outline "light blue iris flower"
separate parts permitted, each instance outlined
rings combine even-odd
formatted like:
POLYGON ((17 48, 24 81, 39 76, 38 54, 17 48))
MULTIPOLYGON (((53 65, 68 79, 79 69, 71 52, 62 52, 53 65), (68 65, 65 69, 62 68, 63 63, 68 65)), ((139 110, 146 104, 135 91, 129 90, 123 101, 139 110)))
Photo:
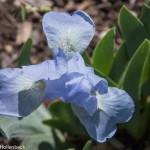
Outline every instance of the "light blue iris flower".
POLYGON ((74 112, 86 129, 90 136, 99 142, 103 142, 114 135, 116 131, 116 124, 128 121, 132 116, 134 109, 134 104, 130 96, 125 91, 117 89, 118 88, 109 87, 106 80, 94 74, 93 68, 85 66, 84 60, 80 54, 86 49, 94 35, 95 30, 95 26, 91 18, 83 11, 76 11, 71 15, 64 13, 48 12, 43 19, 43 28, 47 38, 48 44, 52 51, 55 57, 54 60, 47 60, 42 63, 37 65, 23 66, 22 68, 6 69, 0 69, 0 115, 14 116, 18 117, 27 116, 32 112, 47 98, 51 100, 59 98, 66 103, 71 103, 74 112))
POLYGON ((95 31, 95 27, 94 23, 90 17, 89 16, 89 15, 82 11, 78 10, 79 11, 76 11, 71 15, 67 13, 63 13, 53 12, 54 11, 49 12, 44 15, 42 23, 43 25, 43 29, 47 39, 48 43, 49 46, 53 53, 53 54, 57 54, 58 50, 58 48, 60 48, 64 49, 67 53, 67 57, 70 58, 72 57, 74 53, 72 52, 77 52, 81 54, 84 52, 92 39, 94 35, 95 31))

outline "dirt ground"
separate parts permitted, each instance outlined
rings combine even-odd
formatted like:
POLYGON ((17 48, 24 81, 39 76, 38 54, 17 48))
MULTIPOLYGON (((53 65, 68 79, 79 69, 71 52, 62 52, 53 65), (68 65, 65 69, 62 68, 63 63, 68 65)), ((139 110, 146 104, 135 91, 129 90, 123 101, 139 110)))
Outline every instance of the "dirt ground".
MULTIPOLYGON (((20 49, 23 44, 27 39, 28 37, 32 37, 33 41, 33 45, 31 57, 31 64, 35 64, 39 63, 48 58, 51 58, 51 54, 47 45, 46 39, 44 34, 42 30, 41 20, 43 15, 47 10, 60 11, 66 11, 70 13, 78 9, 83 10, 89 14, 94 21, 96 25, 96 32, 94 38, 88 48, 89 55, 92 55, 92 52, 96 44, 105 34, 111 27, 117 27, 117 19, 119 11, 124 4, 131 10, 132 10, 135 15, 139 16, 140 12, 141 12, 142 0, 121 0, 86 0, 41 0, 43 1, 37 0, 0 0, 0 68, 12 67, 16 67, 20 49)), ((125 140, 125 138, 118 139, 121 135, 124 136, 124 134, 117 133, 116 136, 118 138, 109 139, 107 143, 95 145, 94 150, 150 150, 147 148, 143 148, 143 144, 134 147, 125 140)), ((7 140, 0 136, 0 143, 4 144, 16 141, 20 142, 19 140, 7 140)), ((116 43, 116 47, 121 43, 121 39, 118 31, 117 30, 116 43)), ((128 137, 128 141, 129 139, 131 144, 133 139, 128 137)), ((148 147, 148 143, 147 146, 144 142, 144 147, 148 147)), ((136 145, 134 142, 134 146, 136 145)))

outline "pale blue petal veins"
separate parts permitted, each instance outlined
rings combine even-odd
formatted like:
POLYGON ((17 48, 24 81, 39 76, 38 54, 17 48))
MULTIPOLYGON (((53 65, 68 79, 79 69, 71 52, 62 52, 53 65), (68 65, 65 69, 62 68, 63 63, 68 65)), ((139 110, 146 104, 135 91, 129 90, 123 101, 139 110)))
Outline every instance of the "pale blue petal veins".
POLYGON ((97 100, 99 104, 98 103, 98 108, 96 112, 91 116, 82 108, 75 105, 72 105, 72 108, 75 114, 79 119, 81 122, 85 127, 90 136, 99 142, 105 142, 107 138, 111 138, 115 133, 117 128, 116 125, 117 123, 121 123, 126 122, 131 118, 134 111, 134 104, 131 98, 126 92, 122 90, 118 90, 117 88, 109 88, 108 93, 103 95, 101 95, 101 100, 98 96, 97 100))
POLYGON ((116 122, 118 122, 120 123, 128 121, 131 118, 134 111, 134 103, 131 97, 123 90, 118 89, 114 87, 109 87, 108 89, 108 93, 102 95, 98 94, 97 97, 98 103, 98 107, 107 114, 107 115, 115 118, 116 122))
POLYGON ((45 33, 48 43, 49 46, 53 53, 54 54, 56 54, 58 52, 58 48, 62 48, 63 49, 67 52, 73 52, 71 51, 82 53, 86 49, 93 37, 95 32, 95 26, 92 25, 90 20, 92 20, 89 16, 82 12, 80 13, 85 15, 79 15, 79 11, 75 13, 71 16, 70 14, 64 13, 60 13, 51 11, 45 14, 42 21, 44 33, 45 33), (88 19, 87 19, 88 17, 90 18, 88 19))

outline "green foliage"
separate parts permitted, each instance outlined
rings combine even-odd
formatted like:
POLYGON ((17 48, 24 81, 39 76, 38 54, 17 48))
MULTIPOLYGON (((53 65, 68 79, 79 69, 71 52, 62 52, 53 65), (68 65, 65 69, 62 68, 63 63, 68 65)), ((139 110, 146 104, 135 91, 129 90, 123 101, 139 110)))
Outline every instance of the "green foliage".
POLYGON ((26 12, 24 7, 22 5, 21 10, 21 17, 22 21, 24 21, 26 17, 26 12))
POLYGON ((141 20, 143 23, 148 33, 148 37, 150 38, 150 20, 149 22, 150 14, 150 7, 147 5, 145 3, 142 9, 141 20))
POLYGON ((143 132, 141 131, 142 125, 141 127, 141 122, 145 123, 144 122, 144 119, 143 114, 140 113, 142 105, 140 100, 141 98, 142 85, 143 77, 146 67, 145 67, 148 62, 150 50, 150 44, 148 40, 145 40, 137 50, 129 63, 126 69, 126 71, 124 75, 124 79, 122 80, 124 88, 130 95, 134 100, 136 106, 135 111, 133 118, 130 123, 129 123, 127 127, 129 131, 134 135, 132 136, 139 137, 143 135, 143 132), (136 126, 135 124, 136 121, 136 126))
POLYGON ((91 65, 91 59, 88 53, 85 51, 82 55, 83 58, 85 62, 85 64, 90 65, 91 65))
POLYGON ((121 10, 119 14, 119 27, 125 43, 126 43, 127 51, 129 58, 131 58, 136 50, 146 37, 147 39, 148 37, 148 35, 146 31, 142 22, 137 18, 124 6, 121 10))
POLYGON ((121 82, 120 84, 124 83, 123 84, 124 88, 130 95, 135 100, 140 100, 141 92, 142 81, 145 69, 146 63, 148 62, 150 50, 150 44, 148 40, 145 40, 137 50, 135 53, 127 66, 127 67, 122 80, 119 82, 121 82))
POLYGON ((91 141, 87 141, 84 147, 83 146, 83 150, 91 150, 92 141, 91 143, 91 141))
POLYGON ((106 79, 108 82, 109 86, 113 86, 118 87, 118 86, 112 79, 105 75, 101 72, 99 71, 95 68, 94 67, 95 74, 106 79))
POLYGON ((96 67, 96 69, 101 71, 103 74, 108 75, 110 69, 113 61, 113 54, 114 46, 115 32, 115 28, 111 28, 113 29, 109 29, 111 30, 109 31, 108 32, 101 41, 97 44, 95 49, 94 50, 93 57, 92 61, 93 59, 93 65, 95 69, 96 67))
POLYGON ((32 44, 32 40, 30 37, 26 42, 21 49, 20 54, 18 61, 18 67, 20 67, 24 65, 29 65, 30 61, 30 57, 32 44))
POLYGON ((125 42, 123 42, 118 50, 118 51, 114 59, 111 70, 110 69, 109 77, 113 80, 118 83, 125 68, 128 62, 128 55, 126 50, 126 46, 125 42))
POLYGON ((147 4, 150 4, 150 0, 145 0, 143 1, 147 4))
POLYGON ((66 132, 71 135, 86 136, 87 136, 87 133, 85 129, 81 124, 75 115, 73 114, 70 104, 66 104, 60 101, 56 101, 49 105, 49 110, 52 116, 52 118, 48 120, 45 120, 44 123, 45 124, 49 125, 55 128, 59 129, 63 132, 66 132))
POLYGON ((51 148, 52 150, 56 150, 58 149, 57 146, 59 146, 55 143, 59 141, 60 141, 61 145, 64 141, 64 139, 60 132, 56 131, 53 131, 52 128, 45 126, 47 125, 42 124, 42 122, 44 119, 48 119, 51 117, 48 112, 42 104, 37 110, 30 115, 26 117, 21 119, 9 117, 0 117, 0 128, 5 134, 8 138, 17 137, 23 137, 24 139, 22 143, 20 144, 25 145, 26 150, 38 150, 39 146, 44 142, 48 144, 51 148), (56 141, 55 135, 57 137, 58 141, 56 141))

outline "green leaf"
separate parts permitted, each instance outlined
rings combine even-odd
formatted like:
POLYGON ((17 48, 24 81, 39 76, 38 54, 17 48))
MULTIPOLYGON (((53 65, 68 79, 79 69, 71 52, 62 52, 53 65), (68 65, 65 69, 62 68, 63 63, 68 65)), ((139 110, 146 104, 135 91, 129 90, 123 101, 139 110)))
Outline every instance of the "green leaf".
POLYGON ((150 94, 150 87, 149 89, 150 83, 150 76, 149 79, 143 84, 142 88, 142 92, 143 96, 148 97, 150 94))
POLYGON ((144 4, 142 9, 141 20, 143 23, 148 33, 148 36, 150 40, 150 7, 148 5, 144 4))
MULTIPOLYGON (((142 103, 141 96, 143 81, 143 80, 147 66, 146 68, 149 59, 150 49, 150 45, 148 40, 144 40, 144 41, 138 49, 130 61, 127 67, 123 77, 122 80, 124 87, 124 88, 129 94, 133 99, 135 103, 135 111, 133 116, 130 122, 128 124, 127 122, 127 127, 126 127, 130 134, 137 139, 141 138, 145 133, 146 129, 143 128, 143 123, 146 124, 145 118, 142 116, 145 115, 141 113, 142 103), (140 99, 141 101, 139 101, 140 99), (141 123, 142 121, 142 125, 141 123)), ((145 114, 145 111, 144 112, 145 114)))
POLYGON ((136 104, 135 110, 133 115, 131 119, 128 123, 125 124, 126 130, 127 128, 128 133, 130 133, 132 137, 134 137, 136 139, 140 139, 142 136, 143 138, 144 132, 142 129, 142 127, 143 119, 144 119, 140 111, 140 104, 136 104))
POLYGON ((74 115, 72 110, 70 104, 66 104, 60 101, 56 101, 52 103, 49 106, 49 110, 52 115, 52 119, 47 120, 46 119, 43 123, 47 125, 49 125, 62 131, 62 132, 66 132, 72 135, 79 135, 84 136, 86 135, 87 137, 87 133, 85 129, 76 116, 74 115), (74 130, 75 129, 77 130, 74 130))
MULTIPOLYGON (((136 139, 138 140, 143 138, 143 136, 145 136, 148 132, 149 128, 150 114, 150 101, 149 97, 144 96, 143 98, 143 95, 141 101, 137 101, 140 103, 136 103, 135 111, 133 116, 131 120, 126 124, 126 128, 131 135, 136 139)), ((149 96, 149 93, 146 93, 148 92, 150 91, 147 91, 143 94, 148 94, 149 96)), ((149 89, 149 84, 147 88, 149 89)))
POLYGON ((21 15, 22 21, 24 21, 26 16, 26 12, 24 6, 22 6, 21 9, 21 15))
MULTIPOLYGON (((22 145, 25 145, 25 148, 28 150, 38 150, 39 145, 43 142, 47 142, 53 149, 54 150, 56 147, 56 142, 54 138, 54 135, 51 128, 46 126, 47 125, 42 124, 42 121, 45 119, 51 118, 51 117, 44 106, 42 104, 38 109, 28 116, 24 118, 20 119, 11 117, 0 117, 0 127, 1 131, 3 131, 8 138, 17 137, 23 137, 24 139, 22 143, 22 145)), ((64 138, 62 136, 60 132, 58 134, 60 141, 64 142, 64 138)))
POLYGON ((132 57, 136 50, 144 40, 146 38, 148 38, 148 35, 146 31, 142 22, 137 18, 124 6, 121 9, 121 10, 119 14, 119 25, 121 32, 122 35, 125 41, 127 47, 127 51, 130 59, 132 57))
POLYGON ((18 63, 18 67, 20 67, 24 65, 29 65, 30 60, 30 56, 32 44, 32 40, 30 37, 26 42, 21 49, 19 58, 18 63))
POLYGON ((118 51, 114 59, 112 67, 110 72, 109 77, 116 82, 117 82, 119 81, 124 70, 128 62, 128 56, 126 48, 126 44, 123 42, 118 51))
POLYGON ((148 4, 150 3, 150 0, 144 0, 145 3, 148 4))
POLYGON ((144 40, 144 41, 138 49, 130 61, 126 69, 126 71, 124 75, 124 80, 122 80, 124 88, 130 95, 133 99, 138 100, 140 99, 141 93, 142 79, 144 74, 146 63, 148 62, 150 50, 150 45, 148 40, 144 40))
POLYGON ((101 41, 99 42, 94 50, 93 57, 93 64, 94 68, 95 68, 103 73, 103 74, 108 75, 109 72, 112 65, 113 59, 113 50, 114 46, 115 32, 115 28, 111 28, 113 29, 110 29, 101 41))
POLYGON ((23 143, 22 141, 21 145, 25 145, 25 148, 28 150, 55 150, 63 149, 64 146, 65 148, 64 142, 64 138, 60 132, 58 131, 53 132, 53 130, 47 130, 47 133, 42 134, 42 133, 40 134, 29 136, 23 140, 23 143))
POLYGON ((91 141, 87 141, 84 147, 83 146, 83 150, 90 150, 92 145, 92 142, 91 141))
POLYGON ((91 60, 89 54, 85 51, 82 55, 83 58, 85 62, 85 64, 90 65, 91 65, 91 60))

